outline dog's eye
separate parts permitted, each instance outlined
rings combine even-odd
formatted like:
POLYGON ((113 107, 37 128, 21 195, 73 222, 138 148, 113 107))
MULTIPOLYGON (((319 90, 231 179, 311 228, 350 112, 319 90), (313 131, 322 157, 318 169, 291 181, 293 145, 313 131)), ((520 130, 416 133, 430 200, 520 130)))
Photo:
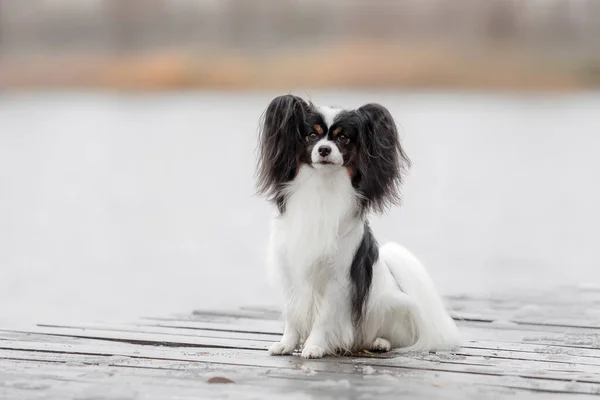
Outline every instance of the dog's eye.
POLYGON ((350 140, 349 137, 343 134, 341 134, 337 136, 337 141, 343 144, 345 144, 349 143, 350 140))
POLYGON ((314 133, 310 133, 307 137, 306 135, 306 140, 310 142, 310 141, 314 141, 314 140, 318 139, 319 136, 316 133, 312 132, 314 133))

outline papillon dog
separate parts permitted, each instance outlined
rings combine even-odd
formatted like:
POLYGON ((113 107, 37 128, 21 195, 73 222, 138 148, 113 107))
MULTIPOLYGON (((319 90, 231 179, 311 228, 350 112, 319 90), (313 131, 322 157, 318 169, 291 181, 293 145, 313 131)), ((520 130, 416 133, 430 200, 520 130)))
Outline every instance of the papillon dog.
POLYGON ((366 350, 383 352, 395 348, 413 351, 448 349, 459 345, 459 335, 456 325, 447 312, 429 275, 417 258, 399 244, 389 243, 380 247, 374 237, 367 218, 369 213, 383 213, 388 207, 399 203, 402 177, 410 162, 401 145, 394 119, 386 108, 378 104, 368 104, 353 110, 316 106, 294 95, 283 95, 272 100, 264 113, 259 135, 257 175, 258 193, 266 196, 276 207, 276 215, 272 222, 268 250, 268 265, 285 298, 283 313, 285 323, 282 339, 269 348, 270 355, 290 354, 299 348, 303 358, 319 358, 326 355, 349 353, 366 350))

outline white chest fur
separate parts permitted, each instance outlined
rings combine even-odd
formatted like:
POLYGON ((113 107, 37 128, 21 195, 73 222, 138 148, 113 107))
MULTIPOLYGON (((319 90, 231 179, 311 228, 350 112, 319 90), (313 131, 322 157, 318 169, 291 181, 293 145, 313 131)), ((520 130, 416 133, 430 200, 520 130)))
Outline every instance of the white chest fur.
POLYGON ((298 270, 310 269, 316 263, 326 262, 338 252, 340 238, 347 234, 354 226, 356 222, 354 217, 356 205, 356 197, 348 174, 345 168, 325 168, 319 169, 303 166, 294 181, 290 183, 286 190, 287 201, 285 213, 282 217, 282 226, 286 236, 285 251, 287 260, 291 268, 298 270))
POLYGON ((286 312, 298 325, 298 331, 304 338, 308 334, 315 316, 320 308, 326 285, 333 280, 346 287, 342 281, 349 278, 348 269, 363 232, 362 223, 356 217, 356 195, 347 172, 345 168, 328 168, 319 169, 303 166, 294 181, 290 183, 286 189, 287 202, 284 214, 275 219, 271 239, 272 253, 277 259, 274 266, 286 299, 286 312))

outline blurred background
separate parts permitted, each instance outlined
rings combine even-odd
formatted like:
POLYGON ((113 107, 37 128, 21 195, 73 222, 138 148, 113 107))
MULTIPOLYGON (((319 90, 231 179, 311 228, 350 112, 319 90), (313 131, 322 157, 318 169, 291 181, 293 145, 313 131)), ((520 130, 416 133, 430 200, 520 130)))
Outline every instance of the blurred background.
POLYGON ((583 290, 600 290, 596 237, 600 222, 598 182, 600 133, 600 1, 596 0, 101 0, 0 0, 0 326, 67 319, 112 320, 209 308, 276 304, 264 277, 264 252, 271 208, 254 194, 255 143, 259 117, 274 96, 290 91, 321 104, 357 107, 368 102, 382 102, 395 116, 413 167, 404 187, 404 205, 372 221, 379 242, 400 241, 422 258, 445 296, 518 297, 537 292, 560 293, 564 285, 583 290))
POLYGON ((11 88, 64 87, 160 89, 213 88, 217 89, 264 88, 286 89, 299 85, 326 87, 416 87, 439 88, 572 89, 600 86, 600 3, 596 0, 370 0, 282 0, 34 0, 30 1, 0 0, 0 85, 11 88))

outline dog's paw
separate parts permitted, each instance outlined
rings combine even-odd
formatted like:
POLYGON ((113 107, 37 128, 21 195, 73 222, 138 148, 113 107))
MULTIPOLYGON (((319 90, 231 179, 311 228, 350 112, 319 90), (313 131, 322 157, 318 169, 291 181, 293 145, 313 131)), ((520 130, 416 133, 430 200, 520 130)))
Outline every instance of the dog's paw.
POLYGON ((376 352, 387 352, 391 350, 391 343, 387 340, 382 338, 378 338, 370 345, 370 350, 376 352))
POLYGON ((282 342, 277 342, 272 345, 271 346, 268 351, 270 355, 287 355, 292 354, 295 348, 295 346, 288 343, 282 342))
POLYGON ((308 359, 322 358, 325 354, 325 350, 322 348, 317 346, 311 345, 309 345, 304 347, 301 354, 302 357, 308 359))

